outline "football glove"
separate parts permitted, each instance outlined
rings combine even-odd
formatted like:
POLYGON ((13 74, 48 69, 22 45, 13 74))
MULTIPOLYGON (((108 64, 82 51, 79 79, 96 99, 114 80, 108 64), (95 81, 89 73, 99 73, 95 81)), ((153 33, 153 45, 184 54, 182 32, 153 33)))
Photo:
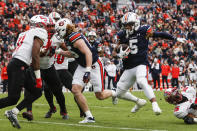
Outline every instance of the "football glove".
POLYGON ((84 76, 83 77, 83 81, 84 83, 88 83, 90 79, 90 72, 85 72, 84 76))
POLYGON ((36 78, 36 88, 42 88, 42 79, 40 78, 36 78))
POLYGON ((186 43, 188 41, 184 38, 177 38, 177 41, 182 43, 186 43))
POLYGON ((122 45, 120 48, 120 52, 116 55, 120 58, 125 58, 127 55, 128 57, 128 54, 130 53, 129 49, 130 51, 130 47, 126 47, 128 48, 123 51, 122 49, 122 45))

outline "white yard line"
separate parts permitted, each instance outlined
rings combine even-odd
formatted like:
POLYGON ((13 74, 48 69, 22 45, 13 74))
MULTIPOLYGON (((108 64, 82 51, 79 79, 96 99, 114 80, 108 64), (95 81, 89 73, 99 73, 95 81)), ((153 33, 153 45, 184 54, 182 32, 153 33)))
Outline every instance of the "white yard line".
MULTIPOLYGON (((111 127, 98 125, 94 125, 80 124, 73 124, 61 123, 55 122, 41 121, 33 121, 29 122, 24 120, 18 120, 21 122, 30 123, 45 124, 61 125, 70 126, 82 127, 86 127, 101 128, 116 129, 119 130, 134 130, 139 131, 137 130, 145 131, 143 130, 150 131, 168 131, 166 130, 152 129, 135 128, 118 127, 111 127)), ((7 119, 0 119, 2 121, 7 121, 7 119)))
MULTIPOLYGON (((102 108, 115 108, 113 107, 108 107, 104 106, 106 107, 102 106, 89 106, 89 107, 102 108)), ((44 106, 50 106, 47 104, 35 103, 33 103, 33 105, 44 106)), ((71 105, 65 104, 68 106, 74 107, 71 105)), ((59 104, 54 104, 57 105, 59 104)))

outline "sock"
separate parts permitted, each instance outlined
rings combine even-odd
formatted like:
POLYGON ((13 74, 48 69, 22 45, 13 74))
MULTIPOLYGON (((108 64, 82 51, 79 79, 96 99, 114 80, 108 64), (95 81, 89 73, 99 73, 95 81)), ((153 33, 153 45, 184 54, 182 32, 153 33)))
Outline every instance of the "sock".
POLYGON ((12 109, 12 112, 17 115, 19 112, 19 111, 16 107, 12 109))
POLYGON ((114 90, 110 90, 112 91, 112 97, 116 97, 116 92, 114 90))
POLYGON ((155 100, 153 103, 152 101, 152 106, 155 107, 153 106, 158 106, 158 104, 155 100))
POLYGON ((86 116, 89 117, 93 117, 90 111, 91 110, 89 110, 85 112, 86 116))

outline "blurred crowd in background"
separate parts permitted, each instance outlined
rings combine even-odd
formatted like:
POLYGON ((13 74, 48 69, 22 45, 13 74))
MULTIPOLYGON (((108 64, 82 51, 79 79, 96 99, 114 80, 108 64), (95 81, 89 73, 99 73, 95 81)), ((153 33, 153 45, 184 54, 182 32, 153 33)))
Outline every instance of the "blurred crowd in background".
MULTIPOLYGON (((121 28, 121 18, 126 12, 131 11, 135 12, 140 16, 141 24, 142 25, 150 24, 155 31, 165 31, 177 37, 183 37, 187 39, 187 43, 182 44, 177 42, 160 39, 150 39, 149 50, 149 55, 150 69, 152 69, 154 61, 162 66, 165 60, 169 67, 169 75, 171 75, 174 66, 179 66, 181 59, 184 63, 186 70, 192 59, 196 64, 197 60, 197 7, 196 0, 147 0, 149 1, 141 0, 71 0, 73 1, 65 0, 7 0, 5 3, 4 0, 0 0, 0 65, 2 70, 9 60, 14 49, 18 34, 29 29, 30 27, 29 21, 32 16, 38 14, 46 15, 47 16, 53 11, 60 13, 62 17, 69 17, 81 33, 82 32, 86 37, 91 30, 95 31, 97 35, 97 40, 102 46, 100 56, 104 57, 106 66, 111 60, 111 63, 117 65, 118 74, 122 68, 121 64, 121 60, 113 59, 111 54, 113 49, 116 45, 117 37, 116 39, 116 34, 121 28)), ((163 72, 162 71, 158 71, 159 75, 163 72)), ((197 76, 197 67, 195 70, 197 76)))

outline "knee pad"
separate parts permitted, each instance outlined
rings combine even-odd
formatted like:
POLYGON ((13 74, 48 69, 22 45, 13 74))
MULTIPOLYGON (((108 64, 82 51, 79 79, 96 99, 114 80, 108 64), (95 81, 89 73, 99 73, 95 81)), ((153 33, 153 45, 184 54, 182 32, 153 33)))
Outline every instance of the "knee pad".
POLYGON ((188 116, 184 117, 184 122, 187 124, 194 124, 195 123, 193 118, 188 116))

